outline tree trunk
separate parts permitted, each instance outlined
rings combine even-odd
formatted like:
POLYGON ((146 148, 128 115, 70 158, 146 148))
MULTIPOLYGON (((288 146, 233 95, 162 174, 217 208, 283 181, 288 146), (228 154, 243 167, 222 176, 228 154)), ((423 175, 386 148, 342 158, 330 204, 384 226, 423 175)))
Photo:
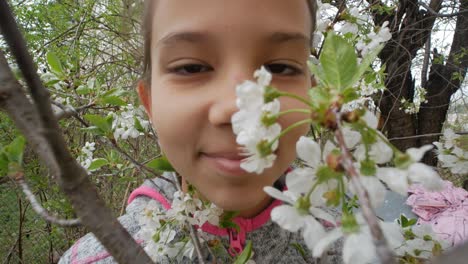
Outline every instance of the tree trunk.
MULTIPOLYGON (((445 64, 437 64, 433 63, 431 69, 428 82, 426 87, 428 102, 421 105, 421 109, 418 115, 418 134, 422 135, 433 133, 439 133, 442 129, 450 103, 451 96, 458 90, 466 76, 468 64, 468 0, 462 0, 460 3, 460 10, 457 19, 453 41, 448 59, 445 64)), ((439 140, 439 136, 433 136, 429 137, 420 137, 418 145, 430 144, 435 141, 439 140)), ((424 162, 435 166, 437 163, 434 153, 425 156, 424 162)), ((438 55, 435 50, 434 58, 438 55)))

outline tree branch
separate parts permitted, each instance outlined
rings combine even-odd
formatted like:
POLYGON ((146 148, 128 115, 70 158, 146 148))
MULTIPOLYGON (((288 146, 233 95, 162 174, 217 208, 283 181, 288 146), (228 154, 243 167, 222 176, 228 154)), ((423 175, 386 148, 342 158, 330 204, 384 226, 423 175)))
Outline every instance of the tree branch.
POLYGON ((109 252, 119 263, 153 263, 143 250, 133 239, 112 214, 111 210, 107 208, 87 176, 86 172, 74 159, 68 149, 52 110, 48 91, 44 88, 37 74, 33 61, 27 50, 25 42, 18 28, 11 12, 10 8, 5 0, 0 0, 0 27, 7 43, 16 59, 31 93, 35 106, 30 103, 23 92, 18 92, 20 86, 14 77, 2 53, 0 53, 0 99, 0 105, 9 105, 6 109, 8 113, 13 119, 20 130, 33 145, 37 146, 42 144, 46 152, 36 151, 42 159, 52 166, 54 174, 58 176, 58 183, 69 198, 83 224, 90 229, 109 252), (33 119, 31 123, 25 122, 25 117, 17 115, 18 110, 25 112, 29 118, 35 114, 38 119, 33 119), (11 106, 11 102, 17 100, 22 101, 24 105, 11 106), (42 128, 39 132, 36 128, 42 128))
POLYGON ((56 217, 49 214, 40 204, 37 200, 35 196, 30 189, 24 178, 22 173, 16 175, 16 180, 22 189, 22 190, 26 197, 29 201, 34 211, 39 215, 45 220, 50 223, 65 227, 72 227, 81 226, 81 223, 79 219, 73 219, 69 220, 65 219, 59 219, 56 217))
POLYGON ((419 4, 423 7, 432 15, 436 17, 453 17, 461 15, 467 12, 468 12, 468 10, 461 11, 453 13, 447 14, 441 14, 436 11, 432 8, 423 2, 418 2, 418 4, 419 4))
POLYGON ((359 178, 359 174, 353 164, 352 157, 346 145, 343 134, 340 127, 341 119, 340 113, 338 111, 334 111, 338 127, 335 131, 335 136, 342 153, 343 158, 341 162, 349 177, 351 182, 356 190, 356 193, 360 202, 363 215, 369 226, 373 239, 374 244, 376 248, 377 254, 382 264, 388 264, 395 263, 395 259, 390 249, 381 229, 376 215, 370 202, 370 199, 368 194, 359 178))

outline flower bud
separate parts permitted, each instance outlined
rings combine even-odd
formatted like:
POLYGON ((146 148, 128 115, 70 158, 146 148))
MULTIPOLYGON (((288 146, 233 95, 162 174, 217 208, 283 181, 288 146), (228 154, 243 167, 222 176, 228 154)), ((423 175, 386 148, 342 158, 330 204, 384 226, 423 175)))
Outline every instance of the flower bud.
POLYGON ((334 171, 339 172, 343 172, 344 170, 344 169, 341 163, 342 158, 340 154, 331 152, 333 153, 328 154, 326 158, 326 162, 328 166, 329 167, 334 171))
POLYGON ((354 123, 358 121, 360 117, 360 116, 356 110, 355 111, 347 112, 342 115, 342 119, 346 122, 350 123, 354 123))
POLYGON ((337 125, 336 116, 334 111, 331 108, 326 111, 324 119, 322 122, 322 125, 331 130, 336 130, 338 126, 337 125))

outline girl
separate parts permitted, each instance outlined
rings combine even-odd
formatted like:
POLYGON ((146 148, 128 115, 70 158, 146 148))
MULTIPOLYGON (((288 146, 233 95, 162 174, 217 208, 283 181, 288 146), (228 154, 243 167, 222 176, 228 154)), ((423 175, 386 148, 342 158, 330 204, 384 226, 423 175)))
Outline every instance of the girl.
MULTIPOLYGON (((267 195, 262 188, 266 186, 273 186, 282 189, 281 177, 295 159, 295 142, 309 131, 307 125, 295 129, 281 138, 276 154, 277 158, 273 166, 259 175, 245 172, 240 166, 242 158, 232 128, 231 117, 237 111, 235 86, 244 80, 252 79, 252 73, 262 66, 273 75, 272 86, 304 97, 312 83, 307 64, 312 36, 315 26, 316 0, 251 0, 228 1, 224 0, 156 0, 147 2, 144 24, 145 50, 145 77, 138 87, 138 93, 158 136, 161 148, 182 179, 182 189, 187 192, 187 182, 194 186, 200 199, 211 202, 226 211, 235 211, 239 213, 234 221, 240 229, 223 228, 209 224, 202 227, 200 233, 209 239, 220 241, 232 256, 241 253, 247 240, 252 241, 254 254, 253 259, 256 263, 314 263, 339 261, 335 255, 320 259, 312 259, 299 234, 286 232, 270 221, 270 211, 280 203, 267 195)), ((149 202, 157 200, 161 210, 169 208, 175 188, 159 179, 149 181, 131 194, 126 214, 119 219, 133 236, 140 230, 137 218, 149 202)), ((90 233, 78 241, 62 258, 60 263, 115 263, 90 233)), ((304 114, 290 114, 282 117, 279 122, 283 128, 305 118, 304 114)), ((305 107, 300 102, 285 98, 281 100, 282 110, 305 107)), ((195 261, 184 257, 180 262, 189 263, 195 261)), ((228 261, 222 258, 217 261, 224 263, 228 261)), ((138 241, 144 245, 149 241, 138 241)))

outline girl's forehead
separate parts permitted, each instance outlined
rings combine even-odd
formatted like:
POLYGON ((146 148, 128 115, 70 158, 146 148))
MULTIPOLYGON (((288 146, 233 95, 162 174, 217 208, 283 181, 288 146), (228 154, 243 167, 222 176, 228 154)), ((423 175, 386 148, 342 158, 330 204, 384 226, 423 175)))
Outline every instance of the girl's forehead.
POLYGON ((154 44, 170 39, 171 36, 178 35, 176 39, 182 39, 187 41, 194 40, 209 36, 213 37, 233 34, 243 38, 252 35, 267 35, 273 39, 290 38, 310 38, 311 24, 310 14, 306 0, 235 0, 159 0, 153 11, 152 38, 154 44), (281 34, 286 32, 289 34, 281 34))

